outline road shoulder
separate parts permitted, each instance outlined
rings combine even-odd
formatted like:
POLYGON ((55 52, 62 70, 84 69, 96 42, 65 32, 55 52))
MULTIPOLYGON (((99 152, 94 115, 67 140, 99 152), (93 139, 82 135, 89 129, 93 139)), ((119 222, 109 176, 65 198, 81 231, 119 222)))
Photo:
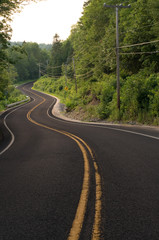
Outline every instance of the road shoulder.
POLYGON ((66 108, 64 104, 60 103, 60 99, 57 98, 57 97, 50 95, 51 96, 55 98, 57 100, 52 110, 52 114, 56 117, 67 121, 81 123, 85 124, 100 125, 98 124, 102 125, 122 127, 137 128, 148 129, 152 129, 156 131, 159 131, 159 126, 144 125, 140 124, 130 123, 129 124, 123 123, 116 123, 104 121, 101 121, 99 120, 95 122, 91 121, 81 121, 80 119, 76 119, 68 117, 66 114, 66 108))

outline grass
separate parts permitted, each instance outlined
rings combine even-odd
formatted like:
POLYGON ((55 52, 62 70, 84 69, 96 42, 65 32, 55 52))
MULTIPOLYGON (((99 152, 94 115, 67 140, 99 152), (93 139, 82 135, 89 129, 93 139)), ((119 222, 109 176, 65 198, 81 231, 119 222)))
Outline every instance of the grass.
POLYGON ((126 123, 133 122, 152 125, 159 125, 159 74, 153 74, 149 75, 143 72, 139 72, 139 73, 128 77, 125 79, 121 79, 121 107, 119 113, 117 106, 116 79, 114 75, 103 74, 103 77, 97 81, 92 81, 91 77, 89 80, 77 79, 77 94, 75 88, 75 84, 74 79, 67 79, 67 86, 66 84, 64 76, 58 79, 56 79, 44 76, 34 83, 34 89, 50 94, 59 98, 62 101, 60 102, 65 104, 68 112, 73 112, 77 115, 81 114, 83 120, 106 120, 110 122, 122 122, 126 123))
MULTIPOLYGON (((7 96, 4 97, 0 102, 0 112, 4 111, 5 110, 6 110, 7 105, 17 102, 19 102, 23 100, 26 100, 27 99, 25 95, 21 93, 22 92, 13 85, 9 85, 8 88, 7 96)), ((19 85, 21 85, 20 83, 19 85)))

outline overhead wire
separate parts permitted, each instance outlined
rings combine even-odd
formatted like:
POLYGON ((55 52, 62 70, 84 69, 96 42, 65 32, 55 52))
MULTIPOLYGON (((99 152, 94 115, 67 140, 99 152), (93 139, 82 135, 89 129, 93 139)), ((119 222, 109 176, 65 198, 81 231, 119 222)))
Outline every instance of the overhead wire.
POLYGON ((153 24, 144 25, 143 27, 133 28, 126 31, 122 31, 121 30, 120 35, 125 33, 132 32, 137 32, 135 31, 140 30, 148 27, 151 26, 159 25, 158 21, 157 23, 153 24))
POLYGON ((90 71, 84 74, 77 75, 75 76, 79 78, 85 76, 86 76, 93 72, 93 70, 90 71))
MULTIPOLYGON (((128 48, 137 46, 141 46, 150 44, 157 43, 159 42, 159 40, 154 40, 152 41, 139 43, 127 45, 121 46, 118 48, 121 49, 128 48)), ((120 55, 136 55, 134 54, 138 55, 141 54, 139 55, 146 54, 154 54, 159 53, 159 51, 148 51, 150 52, 146 51, 148 52, 121 52, 120 55)), ((78 55, 83 54, 81 55, 85 55, 88 54, 88 50, 87 51, 84 47, 79 53, 78 51, 78 55)), ((92 73, 93 71, 91 70, 90 72, 83 74, 75 75, 80 78, 81 77, 85 77, 92 73)), ((89 50, 94 50, 102 47, 100 46, 102 45, 97 45, 99 46, 96 46, 89 48, 89 50)), ((49 69, 55 69, 60 68, 63 66, 61 65, 53 67, 51 67, 49 65, 49 69)), ((58 78, 62 76, 63 75, 58 76, 54 76, 51 74, 48 75, 51 77, 58 78)), ((108 48, 106 49, 107 51, 116 49, 116 47, 112 47, 114 48, 108 48)), ((68 58, 76 57, 76 59, 78 59, 76 55, 75 57, 75 54, 73 54, 68 58)), ((111 54, 115 52, 110 51, 112 52, 108 55, 107 54, 107 58, 110 57, 111 54)), ((157 24, 158 23, 151 25, 146 25, 149 26, 153 26, 157 24)), ((146 26, 142 27, 140 28, 145 28, 146 26)), ((105 59, 104 59, 103 62, 107 60, 105 59)), ((90 61, 87 66, 91 63, 90 61)), ((46 65, 45 67, 47 67, 46 65)), ((44 64, 43 65, 44 67, 44 64)))
POLYGON ((148 54, 152 54, 159 53, 159 51, 154 51, 150 52, 137 52, 123 53, 118 53, 121 55, 137 55, 148 54))
POLYGON ((119 47, 117 48, 121 49, 124 48, 128 48, 132 47, 145 45, 159 42, 159 40, 152 40, 154 41, 144 42, 135 44, 127 45, 119 47))
POLYGON ((49 65, 49 69, 54 69, 61 68, 63 66, 61 65, 53 67, 51 67, 49 65))
POLYGON ((47 74, 48 77, 54 78, 58 79, 59 78, 63 76, 61 75, 59 75, 55 76, 51 74, 47 74))

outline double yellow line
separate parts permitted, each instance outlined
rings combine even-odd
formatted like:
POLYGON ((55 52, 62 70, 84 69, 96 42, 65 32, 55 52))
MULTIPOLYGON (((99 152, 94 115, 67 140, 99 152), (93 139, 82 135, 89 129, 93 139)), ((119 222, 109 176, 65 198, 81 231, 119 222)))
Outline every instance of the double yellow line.
POLYGON ((88 203, 88 199, 90 186, 90 168, 89 164, 88 153, 87 154, 88 151, 93 161, 95 172, 96 190, 95 211, 94 221, 92 233, 92 240, 100 240, 100 235, 101 215, 101 211, 102 205, 101 201, 102 193, 101 182, 101 178, 99 172, 98 166, 93 155, 93 153, 91 149, 85 141, 77 136, 68 132, 58 130, 43 124, 37 122, 31 118, 31 113, 42 104, 46 101, 46 99, 37 94, 27 90, 29 92, 41 98, 43 102, 41 102, 35 106, 27 113, 27 117, 29 121, 39 126, 64 135, 70 138, 77 143, 82 153, 84 161, 84 172, 83 183, 80 198, 73 223, 68 237, 68 240, 78 240, 83 227, 84 219, 88 203))

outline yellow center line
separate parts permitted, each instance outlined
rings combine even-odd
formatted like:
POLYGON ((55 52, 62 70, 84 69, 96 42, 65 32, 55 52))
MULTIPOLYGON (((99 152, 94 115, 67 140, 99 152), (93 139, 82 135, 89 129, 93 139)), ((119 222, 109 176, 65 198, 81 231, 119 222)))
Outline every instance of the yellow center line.
POLYGON ((70 133, 70 135, 75 137, 81 141, 86 147, 88 150, 90 154, 92 159, 93 159, 95 172, 96 190, 96 194, 95 211, 95 215, 93 227, 92 236, 92 240, 99 240, 100 238, 100 232, 101 218, 102 200, 101 201, 102 195, 101 178, 101 176, 100 176, 97 163, 96 164, 95 159, 92 151, 88 144, 82 139, 77 136, 74 135, 70 133))
POLYGON ((28 120, 37 125, 44 128, 57 132, 66 136, 70 138, 76 142, 80 149, 82 153, 84 161, 84 172, 83 183, 80 198, 76 212, 76 214, 69 235, 68 240, 77 240, 79 239, 83 224, 86 211, 88 202, 88 198, 90 185, 90 171, 89 162, 86 149, 83 147, 85 146, 89 152, 94 162, 95 173, 96 187, 96 193, 95 210, 95 214, 93 227, 92 236, 92 240, 98 240, 100 239, 100 235, 101 213, 101 205, 102 207, 101 200, 102 193, 101 184, 101 178, 99 173, 97 164, 95 161, 92 150, 84 140, 73 134, 63 131, 52 128, 45 125, 37 122, 31 118, 31 113, 38 107, 46 101, 46 99, 37 94, 28 90, 26 91, 30 92, 43 99, 43 101, 38 104, 31 109, 27 114, 27 116, 28 120))
POLYGON ((92 235, 92 240, 100 240, 100 232, 101 218, 101 214, 102 204, 101 200, 102 196, 101 179, 101 177, 99 173, 97 164, 98 163, 94 162, 94 167, 96 171, 95 175, 96 181, 96 195, 95 212, 95 216, 93 228, 92 235))

